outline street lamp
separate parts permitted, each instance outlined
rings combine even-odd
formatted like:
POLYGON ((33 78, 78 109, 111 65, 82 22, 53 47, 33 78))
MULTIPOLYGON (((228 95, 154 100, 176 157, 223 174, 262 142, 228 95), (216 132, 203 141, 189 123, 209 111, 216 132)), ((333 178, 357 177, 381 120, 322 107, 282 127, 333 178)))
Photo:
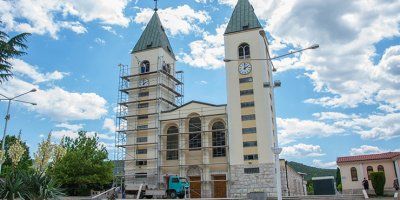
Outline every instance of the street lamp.
POLYGON ((8 101, 7 112, 6 111, 5 121, 5 125, 3 134, 1 150, 3 155, 2 156, 0 162, 0 174, 1 172, 3 162, 4 164, 5 152, 5 141, 8 123, 8 122, 10 119, 10 110, 11 102, 13 101, 28 104, 30 104, 34 106, 38 104, 35 103, 21 100, 17 100, 17 98, 18 98, 25 95, 29 93, 32 93, 37 91, 37 89, 33 89, 29 91, 15 96, 12 98, 10 98, 2 94, 0 94, 0 96, 4 97, 4 99, 0 99, 0 101, 8 101))
MULTIPOLYGON (((282 200, 281 179, 279 154, 282 152, 282 148, 280 148, 278 143, 277 128, 275 102, 273 99, 272 104, 274 112, 273 113, 274 121, 273 119, 274 124, 273 133, 274 139, 274 143, 271 149, 273 151, 275 159, 275 171, 276 181, 277 199, 282 200)), ((309 47, 291 52, 271 58, 270 55, 268 46, 269 44, 264 30, 260 30, 259 32, 263 39, 264 43, 266 47, 266 58, 258 59, 248 59, 246 60, 263 61, 269 61, 270 63, 269 67, 271 71, 275 72, 276 70, 273 65, 272 60, 288 56, 294 54, 299 53, 303 51, 316 49, 320 46, 317 44, 312 45, 309 47)), ((273 76, 269 76, 269 81, 264 83, 264 88, 270 88, 274 99, 274 88, 281 86, 281 82, 277 80, 278 81, 273 81, 273 76)), ((224 62, 242 61, 245 59, 224 59, 224 62)))

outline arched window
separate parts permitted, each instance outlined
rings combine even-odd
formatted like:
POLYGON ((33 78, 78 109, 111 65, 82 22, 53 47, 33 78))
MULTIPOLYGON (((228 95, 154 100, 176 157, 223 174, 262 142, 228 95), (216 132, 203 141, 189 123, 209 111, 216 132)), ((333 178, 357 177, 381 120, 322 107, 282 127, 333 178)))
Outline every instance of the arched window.
POLYGON ((170 64, 168 64, 164 61, 163 60, 162 66, 162 70, 168 73, 169 75, 171 72, 171 68, 170 64))
POLYGON ((378 172, 384 172, 384 167, 381 165, 379 165, 377 169, 378 169, 378 172))
POLYGON ((238 48, 239 52, 239 59, 246 59, 250 58, 250 46, 246 43, 241 44, 238 48))
POLYGON ((225 157, 226 155, 226 149, 224 146, 226 145, 225 130, 225 125, 221 122, 217 122, 213 124, 212 128, 213 132, 212 133, 212 146, 217 148, 213 148, 213 157, 225 157))
POLYGON ((352 181, 358 181, 357 169, 354 167, 352 167, 351 170, 351 177, 352 181))
POLYGON ((172 126, 168 128, 167 133, 167 160, 178 160, 178 153, 179 141, 179 137, 178 132, 179 134, 179 130, 176 126, 172 126), (170 149, 172 150, 169 150, 170 149))
POLYGON ((371 180, 371 176, 370 175, 373 171, 373 167, 372 166, 368 166, 367 169, 368 179, 371 180))
POLYGON ((202 128, 201 127, 201 119, 198 117, 194 117, 189 120, 189 148, 193 150, 200 150, 201 146, 202 146, 201 135, 202 128))
POLYGON ((142 62, 140 66, 140 72, 143 73, 148 73, 150 70, 150 62, 146 60, 142 62))

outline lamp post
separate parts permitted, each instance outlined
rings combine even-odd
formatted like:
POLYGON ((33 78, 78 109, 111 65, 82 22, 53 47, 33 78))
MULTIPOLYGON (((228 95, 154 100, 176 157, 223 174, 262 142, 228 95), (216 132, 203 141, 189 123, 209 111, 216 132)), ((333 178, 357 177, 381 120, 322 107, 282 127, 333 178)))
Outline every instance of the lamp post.
MULTIPOLYGON (((273 113, 274 121, 273 119, 274 125, 273 132, 274 142, 271 148, 274 154, 275 162, 275 175, 276 181, 275 179, 277 194, 277 199, 282 200, 281 180, 280 165, 280 161, 279 156, 282 151, 282 148, 280 148, 278 142, 277 127, 276 116, 275 101, 271 101, 274 112, 273 113)), ((319 48, 319 44, 315 44, 309 47, 291 52, 271 58, 270 55, 268 45, 268 41, 264 29, 259 32, 263 39, 266 49, 266 58, 258 59, 248 59, 246 60, 262 61, 266 61, 271 62, 267 65, 272 72, 276 72, 276 68, 273 65, 272 60, 288 56, 294 54, 302 52, 307 50, 311 50, 319 48)), ((269 78, 268 82, 264 83, 264 88, 270 88, 273 99, 274 97, 274 87, 281 87, 281 82, 273 80, 272 74, 269 78)), ((243 61, 243 59, 224 59, 224 62, 243 61)))
POLYGON ((4 99, 0 99, 0 101, 8 101, 7 109, 5 119, 5 125, 3 134, 2 143, 1 149, 2 155, 0 162, 0 174, 1 172, 3 162, 4 164, 5 152, 5 141, 8 123, 8 122, 10 119, 10 110, 11 102, 13 101, 27 104, 36 105, 38 104, 30 102, 19 100, 16 99, 18 98, 25 95, 29 93, 35 92, 38 90, 34 89, 33 89, 29 91, 15 96, 12 98, 10 98, 2 94, 0 94, 0 96, 4 97, 4 99))

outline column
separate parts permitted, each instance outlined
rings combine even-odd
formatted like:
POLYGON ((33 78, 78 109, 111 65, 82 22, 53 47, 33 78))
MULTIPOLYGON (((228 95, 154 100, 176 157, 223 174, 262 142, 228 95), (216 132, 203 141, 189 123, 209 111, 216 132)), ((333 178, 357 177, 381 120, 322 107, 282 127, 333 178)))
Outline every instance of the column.
MULTIPOLYGON (((186 167, 182 167, 186 164, 185 150, 180 150, 186 148, 186 145, 185 134, 181 134, 185 132, 185 124, 181 118, 179 121, 179 134, 178 138, 179 142, 178 148, 179 148, 178 154, 179 156, 179 160, 180 168, 179 166, 180 176, 185 177, 186 177, 186 167)), ((180 115, 179 116, 180 118, 180 115)))
POLYGON ((399 162, 400 160, 398 159, 394 161, 395 163, 395 169, 397 177, 397 179, 400 183, 400 171, 399 162))

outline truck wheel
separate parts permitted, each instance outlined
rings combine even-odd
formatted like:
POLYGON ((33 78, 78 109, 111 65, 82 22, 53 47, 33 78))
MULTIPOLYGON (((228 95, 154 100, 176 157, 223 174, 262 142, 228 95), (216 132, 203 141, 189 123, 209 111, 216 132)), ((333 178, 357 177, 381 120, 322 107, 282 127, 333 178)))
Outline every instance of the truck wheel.
POLYGON ((177 195, 175 191, 171 191, 169 194, 169 198, 173 199, 177 198, 177 195))

